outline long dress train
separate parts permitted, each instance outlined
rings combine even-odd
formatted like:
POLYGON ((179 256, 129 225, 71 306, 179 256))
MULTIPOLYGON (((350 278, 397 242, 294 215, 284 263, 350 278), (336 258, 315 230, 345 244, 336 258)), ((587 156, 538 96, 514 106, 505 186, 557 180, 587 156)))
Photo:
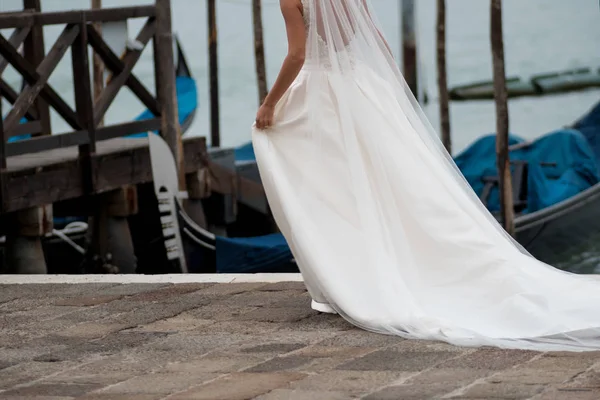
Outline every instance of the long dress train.
POLYGON ((306 66, 276 106, 274 126, 264 131, 253 128, 252 137, 261 177, 274 217, 291 248, 312 298, 330 305, 351 323, 368 330, 410 338, 441 340, 458 345, 577 351, 600 349, 600 284, 595 278, 562 272, 535 259, 510 239, 468 189, 447 156, 424 133, 427 123, 403 86, 397 90, 393 76, 374 65, 366 51, 386 52, 361 0, 304 0, 308 50, 306 66))

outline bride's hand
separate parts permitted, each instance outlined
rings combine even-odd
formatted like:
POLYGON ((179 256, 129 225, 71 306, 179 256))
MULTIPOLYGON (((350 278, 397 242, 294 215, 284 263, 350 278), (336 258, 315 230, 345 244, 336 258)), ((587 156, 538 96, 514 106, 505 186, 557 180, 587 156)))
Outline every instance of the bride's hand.
POLYGON ((259 129, 265 129, 270 127, 273 123, 274 107, 263 103, 259 109, 256 116, 256 127, 259 129))

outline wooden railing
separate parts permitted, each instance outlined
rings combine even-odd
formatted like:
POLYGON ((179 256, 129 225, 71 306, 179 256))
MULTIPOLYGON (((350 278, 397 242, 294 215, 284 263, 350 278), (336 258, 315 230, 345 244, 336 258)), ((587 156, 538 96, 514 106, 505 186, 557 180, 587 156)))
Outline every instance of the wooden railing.
MULTIPOLYGON (((177 125, 174 121, 162 121, 162 116, 177 117, 171 112, 176 106, 176 100, 171 94, 173 82, 160 76, 160 71, 173 70, 172 42, 156 38, 171 37, 170 27, 170 12, 160 16, 161 8, 156 6, 140 6, 134 7, 45 13, 28 10, 22 12, 0 13, 0 29, 15 28, 8 40, 0 34, 0 96, 6 99, 13 107, 3 113, 0 106, 0 158, 0 170, 6 169, 6 161, 8 157, 72 146, 78 146, 83 169, 89 174, 93 173, 90 159, 96 151, 96 142, 137 133, 168 128, 177 125), (124 21, 131 18, 146 18, 145 23, 135 38, 142 46, 126 50, 123 55, 115 54, 94 27, 93 22, 124 21), (123 86, 128 87, 143 104, 154 114, 155 118, 106 126, 101 126, 101 120, 123 86), (50 85, 48 81, 50 76, 69 49, 71 49, 75 110, 70 106, 63 95, 50 85), (154 52, 157 96, 153 95, 132 72, 144 49, 152 39, 154 43, 154 52), (90 80, 89 45, 99 55, 111 75, 104 89, 94 101, 90 80), (63 30, 48 52, 44 54, 43 25, 64 25, 63 30), (8 65, 12 66, 26 83, 20 93, 13 89, 1 75, 8 65), (53 108, 71 128, 71 132, 53 135, 51 130, 49 107, 53 108), (9 138, 30 133, 31 138, 8 142, 9 138), (18 48, 24 44, 24 55, 19 54, 18 48), (159 21, 161 17, 169 19, 167 23, 159 21), (160 33, 161 27, 170 31, 160 33)), ((165 137, 174 136, 176 132, 162 132, 165 137)))

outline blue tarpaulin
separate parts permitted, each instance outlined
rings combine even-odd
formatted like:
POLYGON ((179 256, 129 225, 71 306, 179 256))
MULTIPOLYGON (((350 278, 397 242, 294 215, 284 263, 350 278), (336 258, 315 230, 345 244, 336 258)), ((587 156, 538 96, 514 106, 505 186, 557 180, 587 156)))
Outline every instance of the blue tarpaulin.
MULTIPOLYGON (((198 106, 197 95, 197 89, 195 80, 193 78, 185 76, 176 76, 176 92, 178 104, 178 113, 180 125, 183 125, 184 121, 195 111, 198 106)), ((146 110, 138 116, 135 120, 138 121, 154 118, 154 114, 149 110, 146 110)), ((146 132, 129 135, 126 137, 144 137, 148 134, 146 132)), ((153 132, 158 134, 158 131, 153 132)))
POLYGON ((217 273, 244 273, 267 272, 282 272, 282 267, 290 264, 293 257, 287 243, 281 234, 273 234, 255 237, 237 238, 216 237, 216 269, 217 273))
POLYGON ((249 142, 245 144, 236 148, 235 151, 235 157, 236 161, 255 161, 256 159, 253 147, 251 142, 249 142))
MULTIPOLYGON (((529 173, 527 179, 528 190, 527 207, 523 212, 527 213, 537 211, 567 199, 600 182, 599 164, 590 145, 583 134, 577 130, 564 129, 556 131, 541 137, 526 147, 509 153, 511 160, 523 160, 528 162, 529 173), (541 162, 556 163, 556 166, 542 166, 541 162)), ((482 178, 486 176, 497 176, 495 145, 495 135, 489 135, 481 138, 460 154, 455 159, 457 165, 477 194, 481 195, 484 185, 482 178)), ((498 211, 500 207, 498 186, 491 191, 487 204, 489 211, 498 211)), ((511 145, 523 142, 522 138, 512 135, 508 138, 511 145)))

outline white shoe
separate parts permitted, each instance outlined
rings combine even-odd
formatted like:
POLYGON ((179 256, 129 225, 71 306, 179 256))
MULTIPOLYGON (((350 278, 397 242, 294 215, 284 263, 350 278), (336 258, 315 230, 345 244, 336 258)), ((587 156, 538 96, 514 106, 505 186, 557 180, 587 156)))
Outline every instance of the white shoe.
POLYGON ((312 309, 323 313, 336 314, 338 313, 328 304, 326 303, 319 303, 312 299, 311 303, 311 307, 312 309))

